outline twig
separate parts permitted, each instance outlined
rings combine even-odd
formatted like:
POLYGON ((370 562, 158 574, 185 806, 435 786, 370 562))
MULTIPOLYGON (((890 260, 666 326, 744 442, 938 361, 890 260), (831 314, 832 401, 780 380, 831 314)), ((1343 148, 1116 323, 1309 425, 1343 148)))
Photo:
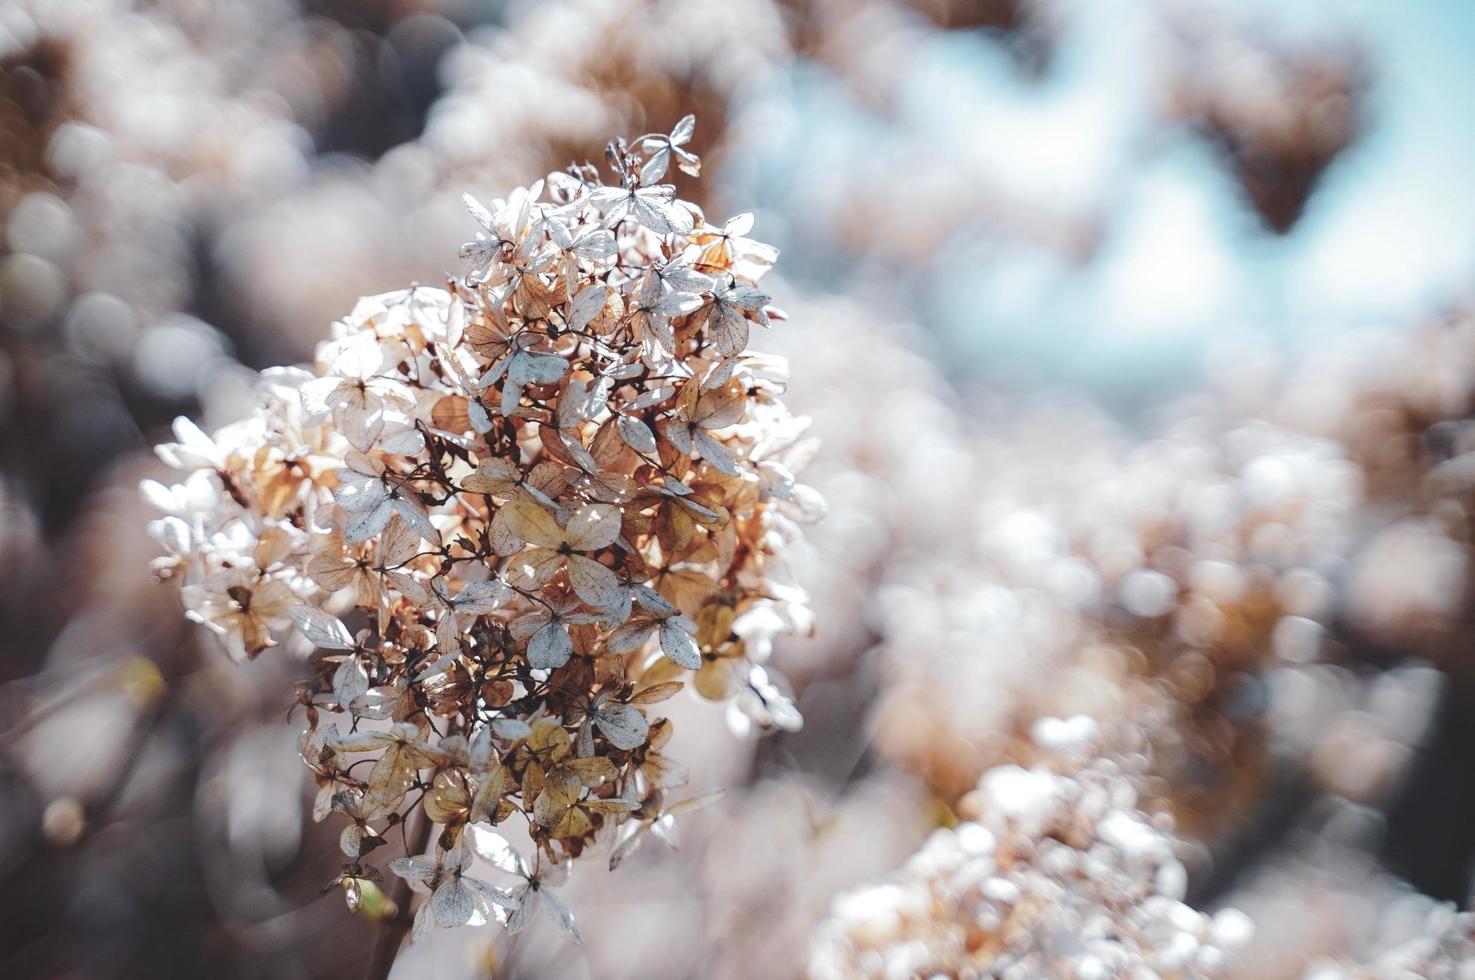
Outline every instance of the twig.
MULTIPOLYGON (((409 910, 413 896, 407 879, 398 878, 391 890, 391 898, 394 902, 397 910, 394 916, 383 921, 376 941, 366 975, 366 980, 387 980, 405 935, 414 919, 409 910)), ((411 856, 423 853, 428 845, 433 824, 417 806, 412 811, 409 819, 415 822, 412 847, 406 852, 411 856)))

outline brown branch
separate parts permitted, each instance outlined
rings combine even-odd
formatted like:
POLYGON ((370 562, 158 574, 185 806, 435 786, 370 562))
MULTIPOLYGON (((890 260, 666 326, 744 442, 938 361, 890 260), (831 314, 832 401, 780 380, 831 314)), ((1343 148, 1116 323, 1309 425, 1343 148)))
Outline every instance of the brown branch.
MULTIPOLYGON (((382 921, 366 974, 366 980, 387 980, 405 936, 414 920, 410 908, 413 896, 407 879, 398 878, 391 890, 390 896, 396 907, 396 914, 382 921)), ((412 811, 409 819, 416 823, 408 856, 423 854, 428 846, 433 824, 417 806, 412 811)))

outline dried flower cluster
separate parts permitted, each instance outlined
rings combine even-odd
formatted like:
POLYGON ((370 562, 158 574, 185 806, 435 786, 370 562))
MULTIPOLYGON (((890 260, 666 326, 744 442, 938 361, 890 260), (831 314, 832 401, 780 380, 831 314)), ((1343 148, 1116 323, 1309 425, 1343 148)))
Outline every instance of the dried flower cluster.
MULTIPOLYGON (((1186 837, 1211 838, 1231 827, 1262 796, 1272 736, 1327 789, 1370 803, 1393 782, 1427 713, 1410 709, 1397 718, 1363 710, 1365 682, 1334 662, 1356 659, 1366 636, 1387 649, 1424 650, 1452 662, 1464 596, 1467 540, 1459 430, 1466 390, 1458 385, 1437 405, 1419 406, 1397 386, 1318 359, 1291 383, 1266 382, 1301 404, 1276 407, 1274 396, 1257 392, 1250 399, 1262 416, 1223 407, 1229 397, 1182 406, 1183 421, 1138 447, 1119 437, 1097 413, 1052 409, 998 422, 952 455, 951 485, 984 485, 983 492, 954 508, 951 537, 895 553, 881 595, 884 683, 875 718, 882 752, 925 777, 948 800, 961 795, 985 768, 1017 757, 1015 737, 1039 715, 1084 713, 1161 724, 1152 762, 1186 837), (1413 450, 1409 459, 1375 459, 1373 445, 1413 450), (1348 413, 1326 413, 1327 405, 1349 405, 1348 413)), ((1429 353, 1401 358, 1386 350, 1368 361, 1407 379, 1464 373, 1455 345, 1469 328, 1429 330, 1412 347, 1429 353)), ((1385 680, 1428 708, 1427 675, 1384 675, 1385 680)))
POLYGON ((289 105, 322 98, 325 70, 311 62, 312 39, 290 0, 223 0, 204 9, 188 0, 163 0, 143 12, 124 0, 20 0, 0 15, 0 55, 6 67, 0 110, 6 148, 0 174, 0 202, 13 229, 8 242, 32 264, 25 291, 7 281, 19 329, 53 329, 68 303, 95 291, 128 304, 134 317, 94 327, 100 314, 83 306, 68 329, 102 353, 116 353, 157 318, 189 308, 193 282, 188 227, 288 190, 303 173, 311 139, 291 113, 289 105))
MULTIPOLYGON (((1191 837, 1225 825, 1248 799, 1264 757, 1262 718, 1241 692, 1274 662, 1273 632, 1282 613, 1302 613, 1307 602, 1290 588, 1309 575, 1302 569, 1327 550, 1322 537, 1309 532, 1305 541, 1266 540, 1259 527, 1293 525, 1311 494, 1322 511, 1340 504, 1336 485, 1325 480, 1268 507, 1246 497, 1230 475, 1258 445, 1216 447, 1188 430, 1133 450, 1095 414, 1052 409, 992 427, 958 463, 952 485, 984 485, 953 522, 956 533, 927 551, 897 555, 880 598, 883 626, 882 667, 886 677, 875 718, 882 753, 925 776, 944 799, 957 800, 988 767, 1029 755, 1015 743, 1038 716, 1084 713, 1102 719, 1128 720, 1162 737, 1152 762, 1191 837)), ((1313 457, 1305 462, 1310 481, 1322 477, 1313 457)), ((1292 460, 1304 447, 1283 449, 1292 460)))
POLYGON ((1457 911, 1450 905, 1442 904, 1431 908, 1424 921, 1424 932, 1381 953, 1368 963, 1358 966, 1322 966, 1307 973, 1306 980, 1470 980, 1475 977, 1475 913, 1457 911))
POLYGON ((1115 977, 1202 978, 1223 976, 1229 956, 1249 937, 1249 919, 1230 909, 1210 917, 1182 903, 1187 874, 1175 856, 1167 821, 1138 809, 1136 784, 1142 757, 1133 753, 1100 754, 1095 722, 1080 715, 1071 719, 1041 719, 1034 734, 1045 759, 1028 768, 1008 764, 990 769, 962 807, 973 819, 950 829, 938 829, 893 881, 844 894, 834 901, 831 919, 817 936, 810 967, 815 978, 950 976, 1006 978, 1104 978, 1115 977))
POLYGON ((1286 233, 1294 226, 1324 169, 1355 141, 1364 127, 1369 76, 1366 52, 1350 44, 1294 44, 1281 37, 1267 36, 1260 22, 1238 23, 1226 16, 1222 22, 1192 25, 1173 52, 1174 64, 1168 79, 1167 115, 1190 123, 1212 141, 1223 154, 1252 205, 1275 233, 1286 233))
MULTIPOLYGON (((771 0, 687 0, 681 3, 652 3, 647 0, 574 0, 560 3, 508 4, 497 23, 482 23, 440 60, 436 70, 447 86, 427 112, 422 133, 378 158, 370 169, 322 168, 290 195, 233 222, 228 244, 237 260, 222 269, 232 293, 249 302, 250 314, 262 327, 290 337, 299 329, 305 311, 332 317, 370 281, 405 281, 439 274, 434 246, 463 221, 450 191, 498 192, 529 175, 598 155, 609 133, 662 128, 691 112, 703 121, 690 146, 711 169, 750 138, 733 130, 734 116, 743 94, 760 86, 788 53, 782 14, 771 0), (394 235, 363 234, 365 225, 395 227, 394 235)), ((713 182, 677 179, 683 196, 706 207, 713 182)))
MULTIPOLYGON (((703 119, 703 132, 694 139, 718 167, 730 147, 733 104, 765 80, 790 52, 783 10, 771 0, 692 0, 677 4, 627 0, 574 0, 568 3, 524 5, 512 8, 504 25, 478 34, 446 59, 449 87, 430 116, 421 144, 433 155, 446 178, 479 181, 512 167, 547 168, 575 152, 597 148, 605 133, 631 125, 676 120, 686 106, 703 119)), ((703 194, 706 188, 693 186, 690 193, 703 194)))
POLYGON ((420 287, 363 300, 318 349, 316 370, 276 369, 263 374, 258 412, 209 436, 182 419, 160 457, 190 474, 174 488, 146 482, 145 493, 168 515, 153 526, 169 553, 157 567, 180 581, 188 616, 213 631, 236 658, 256 657, 292 626, 323 652, 303 693, 310 723, 301 751, 319 786, 315 817, 339 816, 350 907, 376 873, 361 861, 417 810, 442 829, 430 854, 397 859, 392 870, 432 893, 416 916, 415 933, 498 917, 516 932, 540 898, 571 935, 572 919, 548 890, 601 833, 615 842, 612 866, 671 815, 664 796, 685 774, 663 751, 672 727, 644 711, 692 682, 697 693, 764 727, 799 724, 781 680, 762 666, 774 635, 808 628, 803 594, 790 580, 783 551, 821 504, 793 475, 810 449, 805 424, 784 408, 785 364, 747 350, 750 329, 780 315, 757 286, 777 252, 748 237, 749 215, 715 226, 660 181, 673 165, 695 175, 690 116, 670 132, 610 144, 611 185, 591 166, 571 167, 489 206, 466 200, 481 232, 462 249, 472 271, 443 290, 420 287), (524 820, 538 853, 527 863, 488 825, 524 820), (469 874, 473 853, 524 881, 512 892, 482 883, 469 874))

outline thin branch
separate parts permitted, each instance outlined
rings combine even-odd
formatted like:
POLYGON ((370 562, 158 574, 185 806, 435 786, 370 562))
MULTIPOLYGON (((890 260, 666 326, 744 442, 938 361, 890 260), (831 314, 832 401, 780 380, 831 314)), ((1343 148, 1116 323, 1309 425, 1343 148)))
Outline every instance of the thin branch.
MULTIPOLYGON (((410 910, 413 894, 406 879, 397 878, 390 895, 397 909, 394 916, 382 922, 366 974, 366 980, 387 980, 405 936, 413 921, 410 910)), ((415 807, 409 819, 417 824, 413 836, 413 847, 406 852, 411 856, 423 853, 429 844, 433 823, 426 818, 422 809, 415 807)))

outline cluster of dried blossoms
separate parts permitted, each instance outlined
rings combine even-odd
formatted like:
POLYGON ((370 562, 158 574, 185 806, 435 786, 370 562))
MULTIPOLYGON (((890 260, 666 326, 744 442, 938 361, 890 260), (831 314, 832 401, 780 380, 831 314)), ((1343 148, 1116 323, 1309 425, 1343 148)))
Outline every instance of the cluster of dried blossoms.
POLYGON ((1299 547, 1264 556, 1252 538, 1259 525, 1290 517, 1299 497, 1272 511, 1241 505, 1220 461, 1194 432, 1132 450, 1097 415, 1056 409, 990 427, 955 464, 952 486, 980 483, 986 488, 952 524, 961 532, 935 542, 929 552, 901 552, 892 562, 879 601, 884 682, 873 720, 883 755, 922 775, 944 800, 957 800, 990 766, 1031 756, 1017 738, 1038 716, 1079 714, 1130 721, 1160 737, 1152 764, 1190 837, 1222 829, 1249 799, 1264 757, 1262 717, 1235 696, 1273 661, 1269 637, 1280 611, 1270 597, 1304 560, 1299 547))
POLYGON ((790 53, 784 13, 773 0, 694 0, 677 4, 630 0, 574 0, 570 3, 521 5, 510 10, 505 26, 479 32, 445 59, 449 87, 430 114, 420 145, 436 157, 444 179, 486 180, 488 174, 514 167, 547 168, 577 151, 598 147, 605 133, 642 122, 675 121, 687 107, 703 118, 703 130, 695 140, 718 168, 731 146, 734 104, 760 85, 790 53))
POLYGON ((0 133, 0 207, 14 252, 26 258, 25 291, 6 283, 19 328, 50 331, 72 303, 66 332, 96 357, 125 354, 141 328, 190 307, 195 261, 189 231, 286 191, 306 172, 305 158, 313 142, 290 107, 330 101, 331 67, 314 60, 314 47, 336 30, 319 22, 315 36, 291 0, 226 0, 206 6, 186 0, 162 0, 143 11, 127 0, 21 0, 0 13, 0 133))
POLYGON ((1355 140, 1364 127, 1369 76, 1366 52, 1353 45, 1331 43, 1299 44, 1266 33, 1262 24, 1227 18, 1177 29, 1177 43, 1170 48, 1172 62, 1167 83, 1166 115, 1189 123, 1211 140, 1223 154, 1253 207, 1278 234, 1291 230, 1325 168, 1355 140))
POLYGON ((1224 976, 1230 955, 1250 937, 1249 919, 1232 909, 1209 916, 1182 903, 1188 875, 1174 854, 1168 819, 1139 809, 1137 785, 1145 758, 1134 752, 1102 752, 1094 721, 1079 715, 1071 719, 1041 719, 1034 732, 1041 759, 1029 768, 1009 764, 990 769, 960 808, 970 819, 951 829, 938 829, 892 881, 841 895, 834 901, 831 918, 816 937, 809 969, 815 978, 950 976, 987 976, 1015 980, 1047 977, 1093 980, 1129 976, 1183 980, 1224 976))
POLYGON ((1470 980, 1475 977, 1475 913, 1459 913, 1451 905, 1438 905, 1430 910, 1424 921, 1422 933, 1380 953, 1368 963, 1358 966, 1337 965, 1319 967, 1307 973, 1306 980, 1470 980))
MULTIPOLYGON (((261 327, 292 337, 308 312, 334 318, 366 281, 403 281, 439 275, 433 247, 464 220, 449 190, 492 193, 568 161, 597 155, 609 133, 667 127, 690 111, 703 121, 691 147, 712 168, 750 139, 734 129, 738 108, 788 54, 783 15, 771 0, 687 0, 677 4, 644 0, 573 0, 563 3, 509 4, 499 24, 482 23, 440 60, 436 70, 447 86, 427 112, 421 136, 395 147, 366 168, 323 168, 293 193, 232 222, 227 243, 235 260, 220 270, 261 327), (364 226, 395 228, 393 235, 364 234, 364 226)), ((706 207, 712 182, 677 179, 682 196, 706 207)))
POLYGON ((1016 735, 1042 713, 1134 718, 1167 707, 1152 759, 1185 837, 1213 841, 1262 799, 1275 749, 1306 768, 1323 789, 1373 803, 1399 773, 1427 710, 1381 716, 1364 697, 1391 682, 1427 708, 1428 675, 1382 671, 1357 676, 1343 665, 1380 648, 1424 652, 1454 666, 1469 584, 1464 451, 1469 369, 1463 350, 1475 321, 1462 321, 1351 359, 1361 368, 1317 358, 1285 384, 1268 380, 1238 407, 1223 393, 1182 407, 1180 423, 1136 447, 1110 429, 1099 414, 1054 409, 996 423, 945 459, 958 460, 949 484, 985 486, 950 522, 951 537, 896 550, 879 601, 885 679, 874 719, 882 753, 924 776, 945 799, 956 799, 990 766, 1017 758, 1016 735))
POLYGON ((462 249, 472 271, 443 290, 420 287, 363 300, 318 349, 316 370, 276 369, 263 373, 258 412, 209 436, 182 420, 160 457, 190 474, 178 487, 146 482, 144 490, 168 515, 153 526, 170 553, 158 568, 181 581, 188 616, 216 633, 236 658, 256 657, 293 624, 322 654, 304 692, 309 721, 301 752, 320 786, 314 816, 342 818, 343 882, 352 908, 375 873, 362 860, 418 811, 441 830, 429 854, 396 859, 390 868, 432 894, 416 914, 415 933, 499 918, 516 932, 540 898, 570 935, 573 920, 548 890, 598 837, 613 845, 613 866, 683 806, 665 801, 686 775, 664 752, 672 725, 645 712, 685 686, 762 726, 795 727, 799 719, 781 680, 763 666, 774 635, 808 628, 803 594, 788 576, 784 550, 821 504, 793 475, 812 446, 782 402, 786 365, 747 350, 750 329, 779 315, 757 286, 777 252, 748 237, 749 215, 715 226, 661 182, 672 165, 695 175, 690 116, 671 132, 609 145, 610 185, 589 165, 574 167, 485 207, 467 198, 481 233, 462 249), (470 876, 473 854, 523 881, 511 892, 470 876), (536 854, 524 861, 491 826, 524 822, 536 854))

